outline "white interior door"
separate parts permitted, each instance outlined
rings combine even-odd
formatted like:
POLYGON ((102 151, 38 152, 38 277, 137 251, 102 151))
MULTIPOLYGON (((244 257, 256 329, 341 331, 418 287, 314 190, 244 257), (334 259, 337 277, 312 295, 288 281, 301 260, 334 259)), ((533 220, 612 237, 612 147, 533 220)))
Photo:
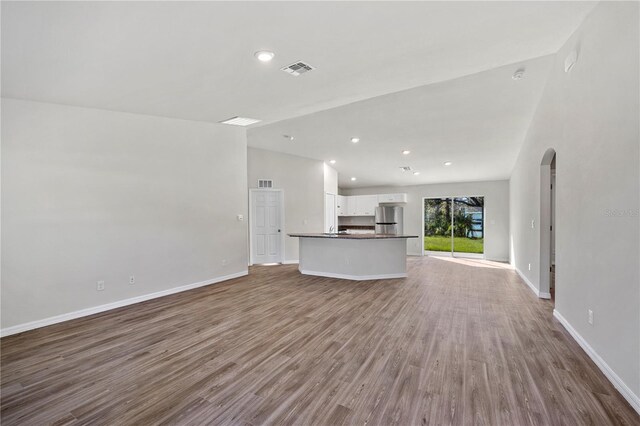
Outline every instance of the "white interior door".
POLYGON ((325 221, 324 232, 337 232, 337 226, 336 219, 337 215, 336 210, 336 194, 325 193, 325 221))
POLYGON ((252 262, 257 264, 282 262, 282 233, 281 222, 282 214, 281 207, 282 195, 281 191, 258 190, 251 192, 252 209, 251 214, 251 246, 252 262))

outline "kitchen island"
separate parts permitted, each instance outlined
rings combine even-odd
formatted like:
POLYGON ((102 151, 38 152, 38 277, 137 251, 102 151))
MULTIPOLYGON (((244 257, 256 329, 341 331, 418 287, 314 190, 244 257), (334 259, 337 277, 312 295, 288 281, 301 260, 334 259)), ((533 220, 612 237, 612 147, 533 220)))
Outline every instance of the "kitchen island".
POLYGON ((290 237, 296 237, 300 239, 299 250, 299 269, 302 274, 354 280, 365 280, 402 278, 407 276, 406 263, 406 239, 420 237, 412 235, 369 234, 319 234, 289 234, 290 237))

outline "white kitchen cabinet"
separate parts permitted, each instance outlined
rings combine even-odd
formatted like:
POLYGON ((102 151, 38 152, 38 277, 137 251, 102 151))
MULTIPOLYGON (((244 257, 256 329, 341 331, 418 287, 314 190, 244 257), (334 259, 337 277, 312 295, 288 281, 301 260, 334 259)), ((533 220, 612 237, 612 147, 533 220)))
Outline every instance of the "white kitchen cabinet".
POLYGON ((358 198, 361 196, 347 196, 347 215, 350 216, 358 216, 358 198))
POLYGON ((395 193, 393 194, 378 194, 377 197, 377 202, 380 203, 406 203, 407 201, 407 194, 405 193, 395 193))
POLYGON ((337 208, 338 216, 375 216, 375 209, 378 205, 378 195, 359 195, 355 196, 337 196, 337 208))
POLYGON ((357 196, 356 206, 357 204, 356 212, 358 216, 375 216, 375 209, 378 204, 378 200, 377 195, 363 195, 361 196, 357 196))
POLYGON ((337 198, 337 215, 340 216, 347 216, 348 214, 348 201, 349 197, 345 196, 338 195, 337 198))

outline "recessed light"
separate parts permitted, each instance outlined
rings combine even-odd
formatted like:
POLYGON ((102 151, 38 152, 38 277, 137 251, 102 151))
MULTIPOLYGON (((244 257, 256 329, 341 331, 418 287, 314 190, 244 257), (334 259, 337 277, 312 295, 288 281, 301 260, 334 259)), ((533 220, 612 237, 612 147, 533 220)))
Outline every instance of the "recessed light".
POLYGON ((414 170, 413 175, 418 175, 421 173, 419 171, 415 171, 414 170))
POLYGON ((356 177, 351 177, 351 181, 356 181, 356 177))
POLYGON ((443 163, 445 164, 443 165, 447 166, 451 166, 453 163, 451 161, 447 161, 443 163))
POLYGON ((330 160, 330 162, 329 160, 330 164, 335 164, 336 162, 336 160, 330 160))
POLYGON ((512 79, 515 80, 520 80, 524 77, 525 69, 523 68, 519 68, 521 69, 516 70, 512 76, 512 79))
POLYGON ((256 51, 254 55, 259 61, 263 62, 267 62, 271 61, 274 57, 275 55, 273 52, 269 51, 256 51))
POLYGON ((409 150, 403 150, 402 153, 403 155, 407 155, 411 153, 411 151, 409 150))
POLYGON ((351 140, 352 143, 357 143, 361 140, 360 139, 356 137, 352 137, 351 140))
POLYGON ((260 122, 262 120, 243 117, 236 116, 226 120, 220 122, 220 123, 225 124, 241 126, 246 126, 260 122))

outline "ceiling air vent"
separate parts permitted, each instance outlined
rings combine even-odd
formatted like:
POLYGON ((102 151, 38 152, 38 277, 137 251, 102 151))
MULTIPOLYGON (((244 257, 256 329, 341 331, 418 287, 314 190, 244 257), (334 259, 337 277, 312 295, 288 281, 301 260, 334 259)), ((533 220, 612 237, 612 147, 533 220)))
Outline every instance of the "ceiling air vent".
POLYGON ((273 180, 267 179, 259 179, 258 182, 258 188, 273 188, 273 180))
POLYGON ((280 69, 294 76, 298 76, 307 72, 311 71, 315 69, 314 67, 308 64, 301 61, 298 61, 285 67, 280 69))

